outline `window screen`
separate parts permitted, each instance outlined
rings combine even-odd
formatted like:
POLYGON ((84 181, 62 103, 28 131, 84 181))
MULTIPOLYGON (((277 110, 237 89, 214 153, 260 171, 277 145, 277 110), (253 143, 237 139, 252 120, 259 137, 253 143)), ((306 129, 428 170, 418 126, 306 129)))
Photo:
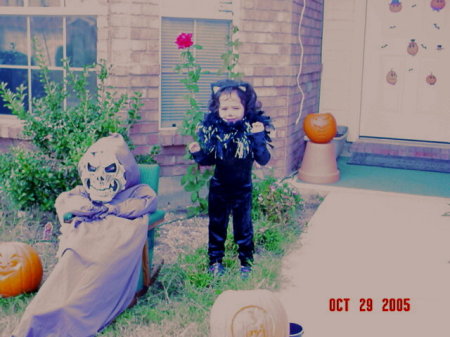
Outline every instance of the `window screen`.
POLYGON ((202 74, 199 83, 200 90, 196 97, 200 104, 202 109, 206 112, 210 94, 210 83, 226 77, 226 74, 217 75, 217 71, 223 67, 223 61, 220 56, 225 53, 227 49, 227 38, 230 28, 230 21, 224 20, 190 19, 178 18, 162 18, 161 59, 161 128, 177 127, 183 119, 186 111, 189 107, 184 97, 187 92, 180 80, 185 77, 181 74, 178 74, 174 69, 176 65, 180 62, 180 51, 174 42, 177 36, 181 33, 193 33, 193 39, 195 43, 202 46, 203 50, 194 50, 197 61, 201 66, 203 71, 210 71, 212 74, 202 74))

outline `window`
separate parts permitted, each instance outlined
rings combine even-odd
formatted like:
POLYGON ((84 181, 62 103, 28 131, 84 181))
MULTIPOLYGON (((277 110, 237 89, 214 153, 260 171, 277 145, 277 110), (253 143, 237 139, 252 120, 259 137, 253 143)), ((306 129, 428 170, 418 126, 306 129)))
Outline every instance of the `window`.
MULTIPOLYGON (((42 85, 39 80, 39 68, 36 60, 37 54, 33 46, 35 41, 45 62, 49 67, 51 77, 57 81, 62 81, 64 75, 61 59, 65 58, 69 59, 70 65, 73 70, 81 70, 84 66, 92 64, 97 60, 97 20, 95 15, 88 15, 93 12, 84 10, 88 0, 0 0, 1 13, 0 18, 0 81, 7 83, 9 88, 14 90, 21 84, 27 87, 27 109, 31 108, 31 98, 43 95, 42 85)), ((10 114, 9 109, 3 106, 4 102, 0 97, 0 114, 10 114)), ((91 86, 95 88, 95 82, 91 86)))
POLYGON ((199 102, 202 109, 206 112, 210 94, 210 83, 211 83, 227 76, 223 74, 218 76, 217 71, 223 66, 223 61, 220 56, 226 52, 227 35, 229 35, 230 27, 230 21, 225 20, 192 19, 178 18, 163 18, 161 30, 162 34, 161 43, 161 128, 177 127, 183 119, 188 106, 184 96, 187 92, 180 80, 184 77, 173 70, 176 64, 180 62, 180 52, 174 42, 177 36, 182 32, 189 33, 193 33, 193 39, 195 43, 202 46, 203 50, 194 50, 197 61, 201 66, 203 71, 208 71, 212 73, 208 74, 202 74, 199 83, 200 90, 196 97, 199 102))

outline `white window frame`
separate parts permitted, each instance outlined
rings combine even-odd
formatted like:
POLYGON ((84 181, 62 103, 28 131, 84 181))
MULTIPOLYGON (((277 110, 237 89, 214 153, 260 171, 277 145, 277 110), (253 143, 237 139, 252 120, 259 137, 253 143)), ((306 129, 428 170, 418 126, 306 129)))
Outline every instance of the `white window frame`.
MULTIPOLYGON (((28 0, 24 0, 24 6, 0 6, 0 15, 5 16, 25 16, 29 17, 36 16, 98 16, 107 15, 108 11, 106 5, 106 1, 102 0, 90 0, 80 1, 84 4, 77 4, 77 6, 68 7, 63 5, 66 1, 70 2, 72 0, 60 0, 60 6, 44 7, 34 7, 28 6, 28 0)), ((13 128, 21 130, 23 126, 21 121, 16 115, 0 114, 0 138, 9 138, 9 129, 13 128)), ((18 69, 28 69, 31 67, 27 65, 28 66, 11 66, 11 68, 18 69)), ((49 70, 60 69, 60 67, 49 66, 49 70)), ((65 31, 66 27, 64 22, 63 27, 64 32, 63 36, 65 44, 65 31)), ((27 88, 30 101, 31 97, 30 88, 27 88)), ((9 68, 8 66, 2 65, 3 68, 9 68)), ((31 51, 28 51, 28 58, 30 55, 31 51)), ((29 29, 27 29, 27 34, 30 34, 29 29)), ((30 78, 28 78, 28 83, 30 82, 30 78)), ((27 35, 27 39, 31 38, 27 35)), ((72 69, 77 70, 77 68, 72 69)))

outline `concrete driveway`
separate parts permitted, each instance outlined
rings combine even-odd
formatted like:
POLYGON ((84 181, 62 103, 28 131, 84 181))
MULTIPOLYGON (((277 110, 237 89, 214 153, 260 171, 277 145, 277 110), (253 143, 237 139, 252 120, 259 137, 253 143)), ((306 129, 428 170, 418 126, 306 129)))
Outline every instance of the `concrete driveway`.
MULTIPOLYGON (((288 313, 290 321, 302 324, 306 337, 450 337, 450 217, 442 215, 450 210, 450 199, 350 189, 334 189, 327 196, 311 220, 306 232, 301 237, 301 246, 283 259, 283 286, 278 294, 288 313)), ((301 189, 306 186, 300 183, 296 186, 301 189)))

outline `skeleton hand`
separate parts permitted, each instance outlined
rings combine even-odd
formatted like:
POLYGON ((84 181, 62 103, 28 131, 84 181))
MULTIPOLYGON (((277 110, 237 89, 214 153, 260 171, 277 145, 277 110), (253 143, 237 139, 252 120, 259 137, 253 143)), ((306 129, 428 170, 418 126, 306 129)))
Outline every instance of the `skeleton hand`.
POLYGON ((264 131, 264 127, 263 123, 259 122, 256 122, 252 123, 252 126, 251 131, 252 133, 256 133, 264 131))
POLYGON ((193 142, 189 144, 188 148, 191 153, 193 153, 197 152, 201 150, 200 146, 198 142, 193 142))

